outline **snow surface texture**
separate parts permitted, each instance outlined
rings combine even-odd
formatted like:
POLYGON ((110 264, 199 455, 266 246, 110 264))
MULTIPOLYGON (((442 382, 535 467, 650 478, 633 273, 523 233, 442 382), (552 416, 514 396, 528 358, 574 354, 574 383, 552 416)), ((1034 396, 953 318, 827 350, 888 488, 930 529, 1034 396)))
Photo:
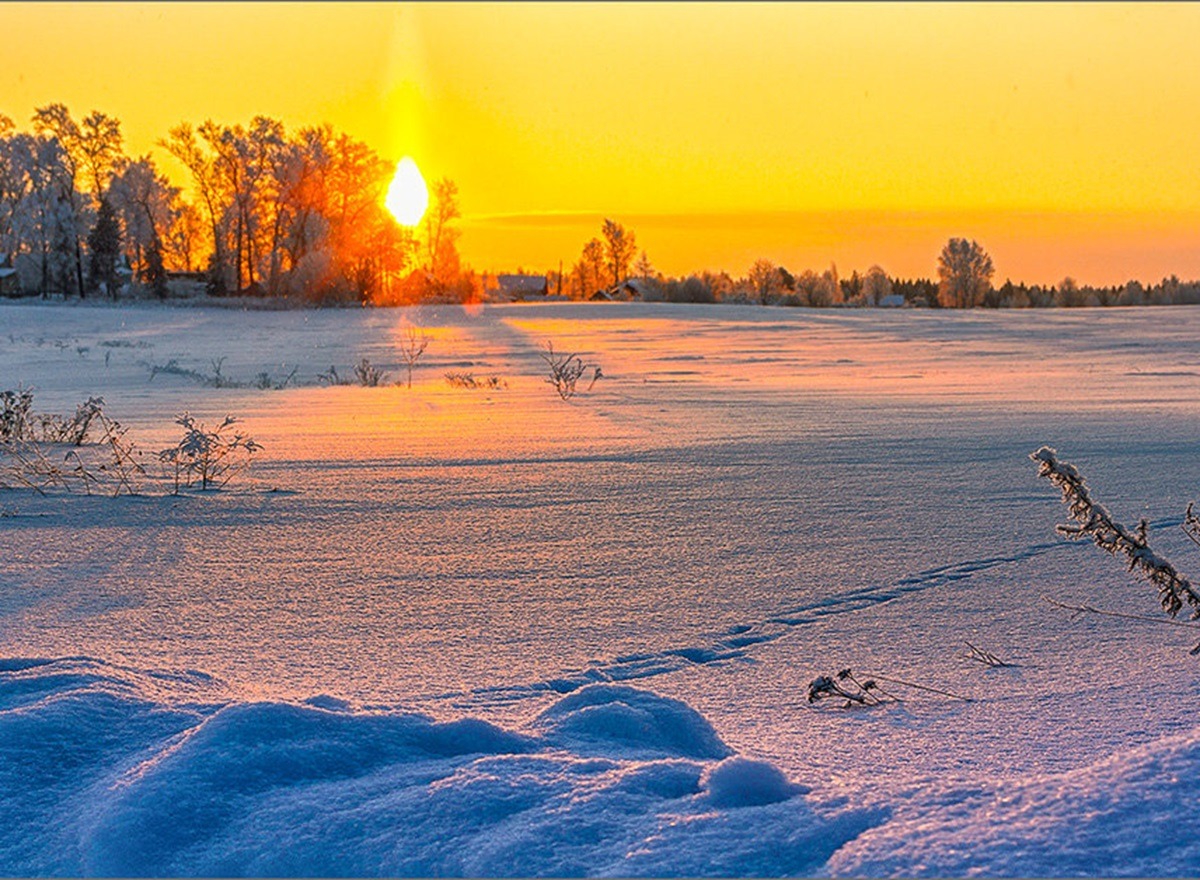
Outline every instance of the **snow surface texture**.
POLYGON ((1081 469, 1097 499, 1125 523, 1147 518, 1154 546, 1186 572, 1200 567, 1178 521, 1200 486, 1200 310, 1181 308, 951 314, 602 304, 311 312, 266 312, 0 303, 0 388, 34 387, 36 409, 68 413, 93 393, 149 452, 172 444, 182 410, 212 422, 231 412, 265 449, 252 469, 221 492, 110 499, 0 491, 0 874, 148 875, 1195 875, 1200 869, 1194 822, 1200 739, 1193 709, 1200 687, 1193 632, 1051 609, 1040 597, 1155 615, 1155 592, 1090 547, 1054 537, 1065 512, 1026 456, 1045 443, 1081 469), (971 703, 888 684, 905 702, 859 712, 805 702, 807 682, 842 668, 937 686, 971 703), (316 377, 334 364, 342 376, 362 357, 400 381, 405 321, 418 321, 432 337, 411 388, 322 387, 316 377), (548 339, 604 368, 595 388, 564 403, 544 381, 538 349, 548 339), (204 375, 216 360, 241 387, 213 387, 152 367, 170 363, 204 375), (446 371, 504 378, 502 388, 461 389, 444 382, 446 371), (993 669, 963 658, 966 640, 1015 664, 993 669), (260 372, 280 380, 296 371, 285 390, 254 388, 260 372))

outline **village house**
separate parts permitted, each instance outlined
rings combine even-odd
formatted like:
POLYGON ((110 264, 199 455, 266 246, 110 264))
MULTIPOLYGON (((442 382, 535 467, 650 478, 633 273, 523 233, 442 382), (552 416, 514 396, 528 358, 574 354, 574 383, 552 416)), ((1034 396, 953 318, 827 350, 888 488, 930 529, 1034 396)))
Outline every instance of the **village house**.
POLYGON ((546 298, 549 293, 548 279, 543 275, 501 274, 497 276, 497 287, 493 292, 498 299, 513 301, 521 301, 546 298))

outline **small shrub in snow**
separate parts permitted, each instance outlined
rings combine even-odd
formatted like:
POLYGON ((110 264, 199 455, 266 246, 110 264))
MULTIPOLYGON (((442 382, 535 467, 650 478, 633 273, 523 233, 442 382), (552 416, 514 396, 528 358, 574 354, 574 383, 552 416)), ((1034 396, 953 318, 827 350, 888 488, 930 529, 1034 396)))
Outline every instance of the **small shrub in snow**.
POLYGON ((376 387, 385 383, 388 374, 379 370, 371 364, 368 358, 364 357, 353 367, 354 378, 343 378, 332 364, 326 373, 317 374, 318 381, 331 386, 344 386, 356 384, 365 387, 376 387))
POLYGON ((159 453, 159 460, 167 466, 173 480, 173 494, 178 494, 181 488, 190 488, 198 482, 201 489, 222 488, 238 473, 248 467, 253 457, 262 447, 239 431, 229 429, 238 421, 229 415, 212 430, 185 413, 175 421, 184 428, 184 435, 176 445, 159 453))
POLYGON ((90 397, 85 402, 80 404, 71 418, 62 418, 52 414, 44 414, 40 416, 41 426, 41 438, 44 442, 65 443, 75 446, 82 445, 94 421, 98 420, 103 423, 106 419, 103 414, 103 399, 98 397, 90 397))
POLYGON ((447 383, 453 387, 472 389, 479 389, 496 390, 506 387, 506 383, 497 375, 493 375, 482 378, 478 378, 469 372, 446 372, 445 377, 447 383))
MULTIPOLYGON (((1038 464, 1038 475, 1046 478, 1062 491, 1062 500, 1075 523, 1055 526, 1058 533, 1071 538, 1090 537, 1098 547, 1113 556, 1122 555, 1127 561, 1129 570, 1142 574, 1157 588, 1161 607, 1174 618, 1186 603, 1192 610, 1191 619, 1200 619, 1200 595, 1187 578, 1178 572, 1173 565, 1150 548, 1147 538, 1148 525, 1144 519, 1132 531, 1114 519, 1105 507, 1093 501, 1080 473, 1074 466, 1058 460, 1056 450, 1043 446, 1029 457, 1038 464)), ((1191 534, 1200 533, 1200 525, 1189 507, 1183 528, 1191 534)), ((1191 652, 1200 653, 1200 643, 1191 652)))
POLYGON ((210 374, 205 374, 193 369, 181 367, 175 359, 171 359, 164 365, 150 365, 151 381, 160 373, 180 376, 191 379, 202 385, 215 388, 239 388, 244 387, 242 383, 231 378, 223 373, 223 364, 226 358, 220 357, 210 361, 210 374))
POLYGON ((92 397, 78 406, 73 417, 31 413, 32 392, 4 392, 0 397, 6 432, 0 439, 0 485, 10 488, 17 487, 30 488, 42 494, 53 488, 90 495, 99 490, 114 495, 138 493, 137 481, 145 472, 139 461, 140 453, 125 437, 126 428, 104 414, 102 398, 92 397), (71 446, 60 462, 53 452, 54 446, 71 446), (101 435, 93 443, 86 443, 89 433, 101 435))
MULTIPOLYGON (((551 341, 547 341, 544 351, 540 352, 540 356, 548 367, 549 375, 546 380, 556 391, 563 400, 571 399, 576 392, 577 384, 588 368, 576 354, 561 354, 555 352, 551 341)), ((597 364, 593 369, 593 377, 587 388, 588 391, 602 375, 601 369, 597 364)))
POLYGON ((351 384, 350 379, 343 379, 338 373, 335 366, 332 364, 327 372, 318 374, 317 378, 320 383, 332 386, 347 385, 351 384))
MULTIPOLYGON (((382 372, 372 365, 366 357, 363 357, 354 368, 354 373, 357 380, 360 385, 366 387, 377 387, 385 382, 388 374, 382 372)), ((411 368, 410 370, 410 386, 411 384, 411 368)))
POLYGON ((400 352, 407 369, 407 387, 411 388, 413 370, 417 362, 428 346, 430 339, 428 334, 416 327, 410 325, 405 328, 404 337, 400 344, 400 352))
POLYGON ((269 372, 265 371, 259 373, 254 384, 257 389, 264 390, 283 390, 288 384, 292 383, 299 367, 295 367, 287 376, 277 382, 269 372))
POLYGON ((7 442, 24 439, 30 434, 31 424, 30 420, 33 397, 32 391, 24 389, 0 391, 0 442, 7 442))

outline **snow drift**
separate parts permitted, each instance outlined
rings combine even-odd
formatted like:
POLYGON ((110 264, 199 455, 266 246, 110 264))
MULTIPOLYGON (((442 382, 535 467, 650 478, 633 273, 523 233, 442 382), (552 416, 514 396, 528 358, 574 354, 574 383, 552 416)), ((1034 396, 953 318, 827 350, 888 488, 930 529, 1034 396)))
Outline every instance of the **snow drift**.
POLYGON ((794 875, 893 876, 1193 875, 1200 850, 1187 806, 1200 798, 1200 731, 1165 739, 1079 770, 981 788, 931 784, 890 809, 856 807, 834 792, 793 782, 772 764, 733 754, 704 718, 681 702, 625 686, 594 684, 557 701, 522 732, 470 718, 439 722, 425 715, 349 708, 322 696, 305 704, 207 701, 219 688, 200 673, 164 674, 125 669, 88 658, 0 660, 0 870, 6 875, 183 876, 575 876, 729 876, 794 875))
POLYGON ((180 675, 176 703, 163 699, 171 677, 118 668, 89 658, 5 661, 0 666, 0 859, 5 874, 28 875, 661 875, 814 873, 838 847, 872 822, 869 813, 846 810, 821 818, 802 797, 805 791, 769 764, 733 756, 702 716, 681 702, 624 686, 592 685, 557 701, 525 732, 512 732, 470 717, 441 723, 423 715, 349 710, 326 698, 312 704, 207 702, 203 676, 180 675))

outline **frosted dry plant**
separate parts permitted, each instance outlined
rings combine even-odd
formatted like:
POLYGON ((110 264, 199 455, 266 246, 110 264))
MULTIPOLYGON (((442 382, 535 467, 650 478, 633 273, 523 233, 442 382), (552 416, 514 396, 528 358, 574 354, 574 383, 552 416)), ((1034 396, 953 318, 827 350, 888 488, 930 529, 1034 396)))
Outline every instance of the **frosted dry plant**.
POLYGON ((964 642, 967 649, 962 655, 963 659, 974 661, 993 668, 1006 667, 1012 667, 1016 665, 1003 660, 991 652, 976 646, 969 642, 964 642))
POLYGON ((855 677, 850 669, 843 669, 833 676, 819 676, 810 683, 807 698, 809 704, 828 699, 845 700, 844 708, 874 706, 897 699, 881 691, 873 678, 860 681, 855 677))
POLYGON ((31 412, 32 392, 5 392, 0 395, 0 412, 4 412, 6 432, 0 435, 0 486, 32 489, 41 494, 55 488, 89 495, 100 490, 114 495, 138 493, 138 479, 146 473, 139 461, 141 454, 125 437, 126 429, 103 412, 103 398, 92 397, 78 406, 74 415, 70 418, 46 413, 35 414, 31 412), (54 450, 63 446, 70 447, 60 461, 54 450), (89 433, 98 437, 89 443, 89 433))
POLYGON ((332 364, 328 371, 323 373, 318 374, 317 378, 319 382, 332 386, 345 385, 351 384, 350 380, 342 378, 338 373, 335 366, 332 364))
MULTIPOLYGON (((1090 537, 1098 547, 1111 555, 1125 557, 1130 571, 1141 574, 1157 588, 1160 605, 1172 619, 1187 605, 1191 610, 1191 620, 1200 619, 1200 594, 1185 576, 1179 573, 1171 563, 1152 550, 1147 539, 1148 524, 1144 519, 1132 530, 1116 521, 1105 507, 1092 499, 1082 476, 1075 466, 1058 460, 1056 449, 1044 446, 1029 456, 1038 464, 1038 475, 1046 478, 1061 490, 1062 500, 1075 523, 1055 526, 1058 533, 1072 539, 1090 537)), ((1200 543, 1200 524, 1189 505, 1183 526, 1190 537, 1200 543)), ((1065 606, 1075 610, 1105 613, 1087 606, 1065 606)), ((1200 643, 1192 649, 1191 654, 1200 654, 1200 643)))
POLYGON ((33 391, 26 389, 0 391, 0 443, 23 439, 32 433, 31 411, 33 398, 33 391))
MULTIPOLYGON (((544 351, 538 353, 549 369, 549 375, 546 380, 556 391, 563 400, 569 400, 576 392, 577 384, 588 368, 577 354, 563 354, 554 352, 552 341, 547 341, 544 351)), ((592 379, 588 386, 589 391, 603 375, 600 366, 594 365, 592 379)))
MULTIPOLYGON (((363 357, 354 368, 354 373, 357 380, 360 385, 366 387, 377 387, 385 382, 388 374, 381 371, 372 365, 367 357, 363 357)), ((410 370, 410 385, 411 383, 411 368, 410 370)))
POLYGON ((332 386, 344 386, 357 384, 364 387, 375 387, 385 383, 388 374, 381 371, 372 364, 367 357, 362 357, 353 368, 354 379, 341 377, 333 364, 327 372, 318 374, 317 378, 319 382, 332 386))
POLYGON ((253 386, 261 390, 282 390, 292 383, 298 371, 299 367, 294 367, 291 372, 279 381, 275 380, 271 373, 267 371, 260 372, 257 376, 253 386))
POLYGON ((94 421, 98 420, 102 423, 106 420, 103 411, 103 399, 99 397, 89 397, 86 401, 77 406, 75 414, 68 419, 52 414, 40 414, 38 418, 41 424, 41 441, 54 443, 65 443, 75 446, 82 446, 94 421))
POLYGON ((419 359, 425 351, 430 341, 430 337, 423 329, 410 325, 405 328, 403 338, 400 343, 399 349, 407 369, 407 387, 411 388, 413 371, 419 359))
POLYGON ((236 429, 230 430, 238 421, 229 415, 212 430, 185 412, 175 422, 184 428, 184 435, 175 446, 159 452, 159 460, 166 466, 173 481, 173 494, 178 494, 182 488, 190 488, 198 482, 201 490, 222 488, 237 474, 249 466, 255 453, 261 450, 261 445, 236 429))
POLYGON ((223 364, 227 357, 222 357, 210 360, 210 373, 206 375, 196 370, 180 366, 176 359, 171 359, 164 365, 149 365, 151 373, 150 377, 152 381, 158 373, 186 377, 203 385, 215 388, 240 388, 245 387, 242 383, 228 376, 223 373, 223 364))
POLYGON ((445 373, 445 379, 450 386, 460 388, 498 390, 508 386, 498 375, 492 375, 480 378, 469 372, 452 372, 445 373))
POLYGON ((829 699, 844 700, 843 708, 869 707, 891 702, 904 702, 901 698, 883 689, 880 685, 880 681, 902 686, 964 702, 973 702, 973 698, 961 696, 945 690, 924 684, 873 673, 858 677, 848 667, 831 676, 819 676, 809 683, 807 699, 810 704, 829 699))

